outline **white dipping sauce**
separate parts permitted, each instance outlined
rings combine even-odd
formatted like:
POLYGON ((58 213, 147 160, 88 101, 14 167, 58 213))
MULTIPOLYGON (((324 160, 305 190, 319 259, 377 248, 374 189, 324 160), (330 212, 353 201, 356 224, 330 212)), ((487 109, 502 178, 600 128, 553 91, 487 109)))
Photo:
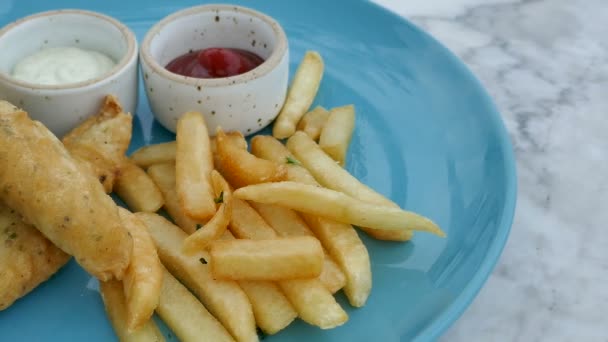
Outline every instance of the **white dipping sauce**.
POLYGON ((72 47, 59 47, 57 48, 49 48, 43 49, 25 58, 15 65, 12 76, 17 79, 31 83, 43 85, 61 85, 80 82, 96 78, 110 71, 116 64, 111 58, 99 52, 72 47))

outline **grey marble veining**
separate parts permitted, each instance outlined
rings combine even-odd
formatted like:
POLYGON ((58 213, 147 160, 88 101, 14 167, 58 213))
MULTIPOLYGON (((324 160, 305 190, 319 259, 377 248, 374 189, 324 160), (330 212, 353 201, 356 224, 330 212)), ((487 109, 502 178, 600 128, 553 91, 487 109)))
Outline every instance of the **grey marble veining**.
POLYGON ((531 1, 495 0, 375 0, 380 4, 408 18, 429 32, 459 56, 484 84, 499 107, 511 136, 516 154, 519 188, 517 209, 510 239, 494 272, 472 305, 442 339, 448 341, 608 341, 608 0, 539 0, 531 1))

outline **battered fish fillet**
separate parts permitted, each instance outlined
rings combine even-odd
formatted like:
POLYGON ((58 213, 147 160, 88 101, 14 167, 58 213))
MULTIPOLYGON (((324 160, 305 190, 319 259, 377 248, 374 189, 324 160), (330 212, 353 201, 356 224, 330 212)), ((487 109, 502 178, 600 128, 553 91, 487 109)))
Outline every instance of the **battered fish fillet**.
POLYGON ((25 222, 33 225, 58 247, 75 258, 84 269, 101 280, 106 281, 113 277, 121 279, 130 261, 132 250, 132 240, 120 220, 117 207, 111 198, 107 195, 98 180, 80 168, 59 140, 41 123, 30 119, 27 113, 4 101, 0 101, 0 200, 20 214, 25 222))
POLYGON ((24 223, 16 212, 0 203, 0 311, 5 309, 18 299, 28 293, 55 273, 69 260, 69 256, 55 246, 33 227, 24 223))
POLYGON ((99 113, 90 117, 63 137, 62 141, 65 147, 76 160, 81 163, 81 166, 94 174, 104 186, 104 190, 108 193, 112 192, 114 181, 122 165, 126 160, 126 152, 130 143, 132 132, 132 116, 124 112, 116 97, 109 95, 105 99, 99 113))

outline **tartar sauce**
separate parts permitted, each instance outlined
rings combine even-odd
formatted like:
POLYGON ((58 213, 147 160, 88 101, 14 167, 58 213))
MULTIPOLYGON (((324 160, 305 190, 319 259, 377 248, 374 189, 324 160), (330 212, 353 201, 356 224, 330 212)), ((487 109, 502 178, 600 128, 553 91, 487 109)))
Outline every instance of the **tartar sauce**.
POLYGON ((56 47, 43 49, 25 58, 15 65, 12 75, 15 78, 28 82, 43 85, 61 85, 80 82, 96 78, 106 73, 114 67, 116 63, 112 59, 105 55, 96 51, 82 49, 74 47, 56 47))

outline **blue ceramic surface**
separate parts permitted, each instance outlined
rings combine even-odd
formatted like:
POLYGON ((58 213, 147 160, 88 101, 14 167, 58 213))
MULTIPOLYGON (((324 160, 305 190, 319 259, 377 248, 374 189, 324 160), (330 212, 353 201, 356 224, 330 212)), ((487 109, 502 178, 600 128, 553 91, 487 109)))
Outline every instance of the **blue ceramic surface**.
MULTIPOLYGON (((350 319, 344 326, 325 332, 298 321, 275 336, 266 337, 265 341, 427 341, 436 339, 464 311, 488 277, 507 239, 513 216, 516 194, 515 169, 511 146, 500 116, 485 91, 467 69, 441 45, 407 21, 371 3, 360 1, 296 1, 265 0, 233 2, 263 11, 277 19, 284 27, 289 38, 292 72, 306 49, 318 50, 325 59, 326 71, 316 102, 328 107, 354 103, 357 109, 356 129, 348 157, 348 170, 358 178, 404 207, 432 218, 448 233, 447 239, 420 233, 409 244, 374 241, 361 234, 371 256, 374 286, 367 305, 359 309, 351 308, 341 293, 337 297, 349 313, 350 319)), ((72 261, 50 280, 0 314, 0 341, 112 341, 116 339, 106 318, 96 282, 72 261)), ((39 11, 63 8, 82 8, 101 12, 116 17, 134 30, 139 40, 155 22, 178 9, 200 4, 194 0, 166 1, 157 0, 135 1, 109 0, 84 2, 76 0, 34 1, 2 0, 0 4, 0 25, 39 11)), ((175 137, 153 120, 144 92, 140 90, 140 101, 136 115, 131 151, 145 144, 167 141, 175 137)), ((169 341, 176 340, 175 336, 164 328, 169 341)))

